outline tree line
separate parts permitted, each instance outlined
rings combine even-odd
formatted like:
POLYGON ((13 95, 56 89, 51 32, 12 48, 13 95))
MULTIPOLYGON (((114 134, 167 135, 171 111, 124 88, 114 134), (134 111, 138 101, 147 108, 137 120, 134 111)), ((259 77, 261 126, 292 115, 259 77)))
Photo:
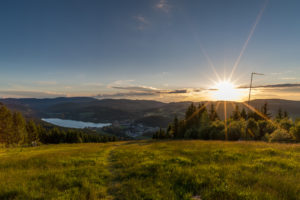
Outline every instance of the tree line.
POLYGON ((18 145, 37 145, 41 143, 46 144, 69 143, 75 143, 98 142, 103 142, 114 141, 117 139, 115 136, 111 136, 101 135, 97 133, 94 133, 87 129, 79 129, 63 128, 52 126, 46 126, 40 123, 36 123, 35 121, 31 120, 26 121, 22 114, 18 112, 14 112, 10 111, 7 107, 0 103, 0 144, 3 144, 7 146, 18 145))
POLYGON ((286 111, 279 109, 277 114, 273 118, 269 110, 267 102, 262 106, 260 110, 242 109, 236 104, 235 108, 229 117, 226 122, 220 119, 216 110, 215 106, 212 102, 208 110, 205 104, 201 103, 197 106, 192 102, 191 105, 187 108, 184 119, 178 119, 175 115, 173 122, 165 129, 161 129, 153 134, 153 139, 192 139, 215 140, 260 140, 274 142, 293 142, 300 141, 300 119, 292 120, 286 111))

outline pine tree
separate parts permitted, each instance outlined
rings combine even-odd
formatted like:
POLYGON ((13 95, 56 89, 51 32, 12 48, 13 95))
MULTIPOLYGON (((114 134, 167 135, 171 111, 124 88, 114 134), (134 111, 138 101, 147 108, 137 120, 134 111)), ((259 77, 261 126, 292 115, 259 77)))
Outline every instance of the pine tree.
POLYGON ((211 121, 219 120, 219 115, 218 117, 217 111, 216 111, 213 103, 211 103, 211 106, 209 116, 211 121))
POLYGON ((179 132, 178 136, 179 134, 178 138, 183 138, 184 136, 185 131, 187 130, 185 121, 184 120, 180 120, 179 122, 178 129, 178 134, 179 132))
POLYGON ((207 111, 206 107, 204 103, 199 103, 198 108, 198 118, 200 119, 203 113, 207 111))
POLYGON ((284 111, 284 118, 289 118, 289 116, 287 111, 284 111))
POLYGON ((173 129, 172 131, 172 126, 173 125, 169 124, 167 129, 166 136, 168 138, 173 138, 174 136, 173 129))
POLYGON ((3 105, 1 105, 0 108, 0 143, 3 143, 7 145, 11 144, 13 142, 12 139, 13 135, 12 128, 13 124, 12 115, 10 111, 3 105))
POLYGON ((264 117, 269 118, 271 118, 271 114, 269 112, 268 103, 266 102, 262 107, 261 112, 262 110, 262 115, 263 113, 264 117))
POLYGON ((241 116, 241 114, 239 110, 239 107, 240 106, 236 105, 235 109, 232 114, 232 119, 235 120, 240 120, 241 116))
POLYGON ((174 138, 178 138, 179 136, 179 122, 177 116, 174 117, 173 126, 173 132, 174 138))
POLYGON ((28 144, 32 144, 32 142, 37 142, 39 141, 38 130, 36 125, 34 121, 32 120, 31 120, 27 123, 26 128, 28 135, 28 141, 27 139, 28 144))
POLYGON ((13 115, 13 123, 12 132, 13 132, 12 136, 12 140, 14 144, 22 144, 26 143, 27 139, 26 122, 22 115, 18 112, 14 112, 13 115))
POLYGON ((248 118, 245 108, 243 108, 241 112, 241 117, 246 120, 248 119, 248 118))
POLYGON ((281 108, 279 108, 276 116, 276 119, 279 120, 283 119, 283 113, 281 108))
POLYGON ((196 108, 192 102, 191 104, 188 108, 185 115, 185 119, 188 120, 192 117, 196 110, 196 108))

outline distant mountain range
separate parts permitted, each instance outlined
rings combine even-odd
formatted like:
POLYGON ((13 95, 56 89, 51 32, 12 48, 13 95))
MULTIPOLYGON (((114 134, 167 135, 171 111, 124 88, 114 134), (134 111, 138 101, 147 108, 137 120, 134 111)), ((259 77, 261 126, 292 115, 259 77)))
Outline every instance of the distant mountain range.
MULTIPOLYGON (((100 122, 104 123, 118 121, 130 121, 150 126, 166 127, 168 123, 172 121, 175 115, 176 115, 180 118, 184 117, 186 108, 193 102, 179 102, 165 103, 157 101, 143 100, 113 99, 106 99, 100 100, 88 97, 74 97, 70 98, 60 97, 62 98, 44 99, 26 98, 20 99, 10 98, 4 99, 0 99, 1 102, 11 109, 19 111, 23 113, 26 118, 54 118, 69 119, 90 122, 100 122)), ((266 101, 268 104, 271 112, 274 116, 280 108, 287 111, 293 119, 298 116, 300 117, 300 101, 295 101, 276 99, 264 99, 262 100, 255 100, 251 101, 251 105, 256 108, 260 108, 266 101)), ((219 101, 220 102, 205 102, 209 108, 209 104, 214 103, 221 118, 224 116, 224 103, 219 101)), ((239 104, 240 108, 246 107, 241 103, 233 102, 227 102, 227 114, 230 115, 235 105, 239 104)))

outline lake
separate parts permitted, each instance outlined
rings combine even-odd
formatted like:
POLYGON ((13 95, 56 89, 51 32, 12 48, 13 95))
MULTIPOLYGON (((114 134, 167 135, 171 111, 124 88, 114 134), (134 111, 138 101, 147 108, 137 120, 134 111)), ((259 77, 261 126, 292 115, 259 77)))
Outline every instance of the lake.
POLYGON ((63 119, 55 118, 42 118, 43 121, 59 126, 63 127, 72 128, 85 128, 89 127, 94 128, 102 128, 102 127, 111 125, 111 123, 99 123, 87 122, 72 120, 63 119))

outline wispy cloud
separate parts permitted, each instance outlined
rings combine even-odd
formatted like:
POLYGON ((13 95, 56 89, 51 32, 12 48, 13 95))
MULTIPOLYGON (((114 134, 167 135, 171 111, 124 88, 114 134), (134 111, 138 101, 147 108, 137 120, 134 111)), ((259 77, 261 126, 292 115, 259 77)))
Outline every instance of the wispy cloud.
POLYGON ((185 88, 177 89, 161 89, 149 86, 138 85, 134 85, 132 82, 134 81, 115 81, 114 83, 109 85, 110 90, 115 88, 116 92, 105 93, 94 95, 93 97, 101 99, 110 98, 118 98, 141 99, 145 99, 152 100, 154 99, 166 102, 175 101, 180 101, 191 100, 191 98, 199 99, 203 98, 199 96, 202 95, 202 89, 185 88))
POLYGON ((115 86, 129 85, 133 85, 132 84, 135 80, 130 79, 128 80, 118 80, 114 81, 106 86, 109 88, 111 88, 115 86))
POLYGON ((283 77, 279 79, 283 80, 296 80, 298 78, 292 77, 283 77))
POLYGON ((275 72, 271 73, 271 75, 275 75, 276 76, 285 74, 289 74, 293 72, 292 70, 285 70, 287 71, 279 72, 275 72))
POLYGON ((55 85, 58 83, 55 81, 37 81, 35 82, 34 83, 34 84, 41 85, 55 85))
POLYGON ((155 6, 155 8, 164 12, 168 13, 170 10, 170 5, 169 5, 167 0, 159 0, 159 1, 155 6))
POLYGON ((136 15, 138 16, 134 16, 135 21, 136 19, 137 25, 137 29, 139 30, 143 30, 150 24, 148 20, 143 16, 141 15, 136 15))
POLYGON ((189 101, 193 100, 198 101, 203 100, 205 99, 200 90, 188 89, 163 90, 155 89, 151 90, 150 88, 140 87, 127 87, 129 88, 123 87, 115 87, 115 89, 127 90, 128 88, 128 92, 119 92, 107 94, 99 94, 92 97, 94 97, 100 99, 112 98, 113 99, 130 99, 151 100, 158 100, 163 102, 182 101, 189 101))
POLYGON ((297 84, 291 83, 288 83, 284 84, 279 84, 267 85, 257 86, 254 88, 283 88, 296 87, 300 87, 300 84, 296 83, 297 84))
POLYGON ((144 96, 152 96, 156 94, 154 93, 150 93, 146 92, 142 93, 132 92, 126 92, 122 93, 123 92, 119 93, 105 94, 99 94, 93 97, 98 98, 104 99, 107 98, 129 98, 139 96, 143 97, 144 96))
POLYGON ((284 73, 280 72, 275 72, 271 73, 271 75, 282 75, 284 73))
POLYGON ((143 86, 112 86, 112 88, 117 89, 132 91, 143 92, 158 92, 159 90, 155 88, 151 87, 143 86))
POLYGON ((144 86, 114 86, 111 88, 122 90, 127 90, 131 92, 132 93, 140 93, 163 94, 183 94, 193 92, 199 92, 199 90, 189 89, 182 89, 168 90, 164 90, 152 87, 144 86))
POLYGON ((86 83, 82 83, 81 85, 85 87, 92 87, 99 88, 97 87, 102 87, 105 85, 103 83, 95 82, 88 82, 86 83))
POLYGON ((140 15, 136 16, 135 15, 135 19, 140 22, 144 24, 148 24, 149 23, 148 20, 144 19, 146 18, 140 15))
POLYGON ((27 91, 9 90, 3 90, 1 91, 0 92, 0 97, 3 98, 51 98, 60 97, 64 97, 69 96, 64 94, 48 91, 27 91))
MULTIPOLYGON (((283 84, 276 84, 264 85, 254 86, 251 88, 287 88, 296 87, 300 87, 300 84, 296 83, 287 83, 283 84)), ((249 86, 240 86, 242 87, 238 87, 241 88, 249 88, 249 86)))

